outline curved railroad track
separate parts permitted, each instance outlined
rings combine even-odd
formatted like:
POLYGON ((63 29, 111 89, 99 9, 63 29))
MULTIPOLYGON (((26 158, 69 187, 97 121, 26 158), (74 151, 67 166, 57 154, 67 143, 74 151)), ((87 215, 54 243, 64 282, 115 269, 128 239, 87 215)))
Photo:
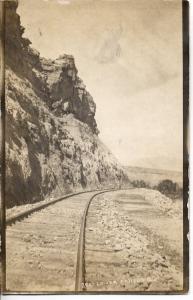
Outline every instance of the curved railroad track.
POLYGON ((90 205, 92 200, 97 196, 99 195, 114 190, 108 190, 106 191, 102 191, 97 193, 90 198, 86 205, 82 219, 80 230, 78 245, 77 257, 76 270, 75 289, 75 291, 81 291, 85 289, 85 238, 86 220, 89 208, 90 205))
POLYGON ((78 195, 92 192, 99 191, 97 190, 92 190, 88 191, 83 191, 75 193, 65 195, 65 196, 60 197, 56 199, 51 200, 45 203, 41 203, 36 205, 35 207, 28 209, 20 213, 17 213, 9 217, 6 217, 6 226, 14 224, 16 221, 20 221, 25 218, 34 213, 35 212, 39 211, 45 208, 58 202, 72 197, 78 195))
POLYGON ((129 191, 131 188, 88 191, 71 194, 45 203, 39 204, 31 209, 7 219, 7 225, 15 224, 6 228, 6 292, 11 293, 17 292, 46 293, 54 293, 110 291, 152 291, 157 290, 161 287, 166 291, 179 290, 182 285, 182 252, 173 255, 177 245, 181 245, 181 235, 177 237, 171 249, 167 247, 168 232, 163 240, 163 231, 159 229, 156 222, 158 217, 163 226, 173 226, 173 221, 168 217, 160 213, 151 201, 146 199, 137 191, 129 191), (159 272, 152 270, 152 262, 159 266, 159 272), (103 193, 107 194, 100 197, 103 193))
MULTIPOLYGON (((56 260, 59 259, 63 270, 66 266, 66 279, 68 275, 67 270, 69 265, 65 266, 67 258, 69 262, 69 259, 65 251, 71 251, 71 269, 76 270, 75 274, 71 278, 71 285, 66 289, 79 291, 83 291, 85 282, 85 237, 86 219, 90 204, 96 196, 108 192, 117 191, 117 189, 108 189, 104 190, 97 190, 78 192, 73 194, 69 194, 42 204, 38 204, 34 207, 23 212, 12 215, 6 219, 7 230, 6 231, 6 243, 7 261, 6 265, 7 271, 7 290, 14 291, 16 285, 21 291, 28 289, 31 284, 30 275, 28 275, 27 264, 30 263, 30 268, 34 269, 48 268, 50 263, 48 258, 50 249, 41 244, 47 242, 54 244, 53 254, 56 260), (35 257, 39 255, 38 251, 42 252, 42 246, 44 260, 39 259, 40 264, 35 267, 36 261, 35 257), (64 247, 64 253, 62 257, 56 254, 57 248, 64 247), (21 268, 21 274, 13 274, 12 269, 21 268), (72 216, 67 214, 67 220, 64 213, 70 209, 72 216), (20 289, 18 285, 18 277, 22 283, 20 289), (56 239, 61 241, 59 247, 56 242, 56 239), (31 258, 33 247, 35 253, 31 258), (17 244, 20 251, 17 250, 17 244), (23 278, 25 273, 26 279, 23 278), (72 260, 72 252, 74 257, 72 260), (36 248, 41 250, 37 251, 36 248), (66 242, 67 238, 69 242, 66 242), (73 284, 73 279, 75 284, 73 284)), ((62 292, 66 288, 65 283, 58 283, 62 292)), ((45 287, 47 280, 46 271, 43 276, 45 287)), ((36 284, 38 281, 38 276, 42 279, 41 271, 36 277, 36 284)), ((41 289, 44 288, 42 283, 41 289)), ((35 290, 37 293, 39 290, 35 290)), ((35 269, 34 274, 36 274, 35 269)))
POLYGON ((82 219, 80 230, 78 245, 77 257, 76 272, 75 287, 75 291, 84 291, 85 289, 85 237, 86 223, 89 207, 92 201, 96 196, 109 192, 117 191, 122 190, 127 190, 132 188, 127 188, 129 189, 114 189, 101 191, 92 196, 89 200, 86 205, 82 219))

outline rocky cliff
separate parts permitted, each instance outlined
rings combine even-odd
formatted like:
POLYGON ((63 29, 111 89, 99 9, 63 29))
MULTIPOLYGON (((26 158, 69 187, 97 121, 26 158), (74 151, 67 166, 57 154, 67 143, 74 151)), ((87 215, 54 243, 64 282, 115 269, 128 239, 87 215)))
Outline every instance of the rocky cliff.
POLYGON ((18 1, 5 1, 6 23, 6 38, 5 42, 6 62, 6 188, 6 207, 39 201, 48 197, 54 197, 77 190, 117 186, 127 182, 127 177, 122 168, 107 148, 103 145, 98 136, 99 133, 95 119, 96 106, 83 81, 79 78, 73 57, 69 55, 63 55, 55 60, 49 60, 40 57, 39 53, 30 47, 31 42, 27 39, 22 37, 24 30, 20 23, 20 17, 16 12, 18 1))

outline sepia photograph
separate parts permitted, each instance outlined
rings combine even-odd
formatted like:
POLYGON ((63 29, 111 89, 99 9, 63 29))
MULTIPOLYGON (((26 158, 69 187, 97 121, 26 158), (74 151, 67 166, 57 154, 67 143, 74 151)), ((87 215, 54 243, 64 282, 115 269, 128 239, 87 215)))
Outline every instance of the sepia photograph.
POLYGON ((189 58, 188 11, 188 2, 179 0, 0 0, 1 18, 1 210, 1 285, 3 294, 138 294, 183 294, 188 292, 189 280, 188 209, 188 154, 187 145, 189 76, 188 69, 189 58))

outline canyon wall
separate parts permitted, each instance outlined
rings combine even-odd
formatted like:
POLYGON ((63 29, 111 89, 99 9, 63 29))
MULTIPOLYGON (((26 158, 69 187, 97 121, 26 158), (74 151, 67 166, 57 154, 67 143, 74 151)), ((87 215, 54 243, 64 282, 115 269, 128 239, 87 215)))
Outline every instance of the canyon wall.
POLYGON ((86 189, 100 189, 104 187, 117 187, 128 183, 128 179, 124 170, 104 144, 99 139, 99 132, 95 118, 96 105, 83 82, 79 77, 73 56, 65 54, 54 60, 42 58, 39 53, 30 46, 31 42, 26 38, 22 37, 24 29, 21 25, 19 16, 16 11, 18 5, 17 1, 6 1, 5 5, 6 37, 5 41, 6 83, 5 91, 6 95, 6 201, 7 207, 36 202, 46 198, 55 197, 75 191, 86 189))

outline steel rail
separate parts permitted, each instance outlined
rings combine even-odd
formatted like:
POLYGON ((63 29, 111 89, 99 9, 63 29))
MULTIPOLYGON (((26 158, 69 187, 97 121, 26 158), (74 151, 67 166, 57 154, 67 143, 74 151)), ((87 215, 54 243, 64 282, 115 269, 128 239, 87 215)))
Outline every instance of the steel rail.
POLYGON ((85 238, 85 233, 87 216, 90 204, 95 197, 101 194, 103 194, 107 192, 114 192, 116 191, 129 190, 134 188, 132 187, 128 188, 103 190, 95 194, 89 199, 87 203, 83 214, 82 219, 79 235, 78 246, 77 256, 75 282, 75 291, 78 292, 83 291, 86 289, 85 284, 85 238))
POLYGON ((87 202, 82 216, 81 221, 79 236, 78 244, 77 257, 76 265, 75 286, 75 291, 83 291, 86 289, 85 284, 85 233, 87 217, 89 207, 92 201, 96 196, 109 192, 113 192, 117 191, 133 189, 133 187, 128 188, 118 189, 94 190, 84 191, 83 191, 66 195, 42 204, 40 204, 32 208, 20 213, 16 214, 13 216, 7 218, 6 221, 6 226, 14 224, 16 221, 20 221, 35 212, 45 208, 58 202, 72 197, 80 194, 96 192, 87 202))
POLYGON ((104 193, 113 191, 115 190, 104 190, 97 193, 90 198, 87 203, 83 214, 82 219, 79 236, 78 245, 77 257, 76 270, 75 287, 75 291, 83 291, 85 288, 85 238, 86 220, 89 207, 93 199, 97 196, 104 193))
POLYGON ((91 190, 89 191, 83 191, 75 193, 69 194, 66 195, 53 200, 51 200, 45 203, 40 204, 30 209, 28 209, 25 211, 14 215, 10 217, 6 218, 6 226, 14 224, 16 221, 20 221, 35 212, 45 208, 58 202, 71 197, 81 194, 93 192, 99 191, 101 190, 91 190))

